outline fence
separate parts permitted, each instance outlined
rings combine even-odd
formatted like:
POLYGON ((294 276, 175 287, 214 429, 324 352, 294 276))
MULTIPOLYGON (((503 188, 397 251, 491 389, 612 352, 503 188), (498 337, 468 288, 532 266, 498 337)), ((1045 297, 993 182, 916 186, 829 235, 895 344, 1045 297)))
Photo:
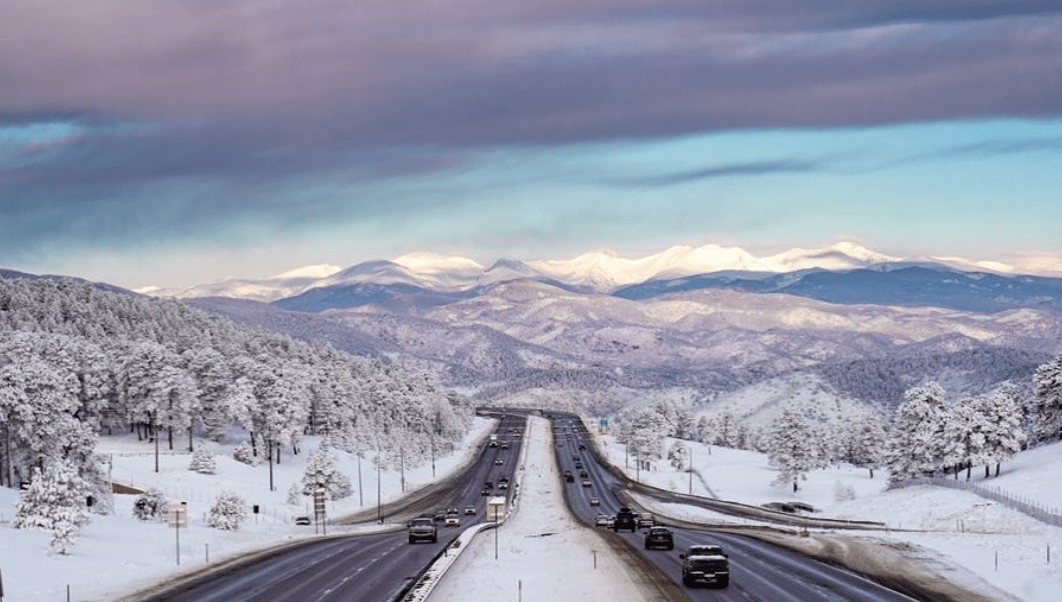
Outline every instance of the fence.
POLYGON ((1057 527, 1062 527, 1062 512, 1057 508, 1049 507, 1041 502, 1009 493, 998 487, 983 485, 966 481, 942 477, 918 477, 899 482, 890 484, 889 488, 899 488, 922 485, 930 485, 956 489, 969 492, 990 500, 995 501, 1045 523, 1057 527))

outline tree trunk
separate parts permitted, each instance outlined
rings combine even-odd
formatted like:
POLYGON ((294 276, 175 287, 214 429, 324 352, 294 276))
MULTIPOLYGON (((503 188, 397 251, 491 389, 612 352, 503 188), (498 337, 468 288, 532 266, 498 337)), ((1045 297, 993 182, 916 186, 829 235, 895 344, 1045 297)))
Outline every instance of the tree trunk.
POLYGON ((986 479, 989 478, 990 474, 990 466, 991 465, 987 464, 985 466, 985 477, 986 479))
POLYGON ((869 476, 872 480, 874 477, 874 470, 873 466, 868 468, 869 472, 869 476))
POLYGON ((995 476, 998 477, 1000 473, 1000 463, 997 462, 995 472, 995 476))
POLYGON ((169 450, 173 452, 173 426, 167 427, 168 442, 169 450))

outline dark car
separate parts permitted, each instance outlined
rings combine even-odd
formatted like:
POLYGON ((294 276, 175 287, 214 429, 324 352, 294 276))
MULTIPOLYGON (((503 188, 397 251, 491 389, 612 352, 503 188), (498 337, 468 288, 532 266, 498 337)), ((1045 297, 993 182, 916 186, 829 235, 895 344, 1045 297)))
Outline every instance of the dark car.
POLYGON ((672 531, 668 528, 663 526, 653 526, 646 532, 644 543, 645 549, 649 549, 660 548, 670 550, 674 549, 674 543, 672 531))
POLYGON ((574 482, 574 476, 571 471, 565 471, 564 476, 566 482, 570 483, 574 482))
POLYGON ((613 530, 618 531, 622 529, 626 529, 633 533, 638 530, 637 523, 637 515, 629 507, 621 507, 617 513, 615 521, 613 525, 613 530))

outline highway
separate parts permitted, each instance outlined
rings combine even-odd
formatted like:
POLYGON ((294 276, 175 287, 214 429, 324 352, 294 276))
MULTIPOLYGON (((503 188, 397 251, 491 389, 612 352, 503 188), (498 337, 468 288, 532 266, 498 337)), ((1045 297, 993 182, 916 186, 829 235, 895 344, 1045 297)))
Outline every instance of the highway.
MULTIPOLYGON (((787 550, 754 539, 733 534, 686 528, 672 527, 675 544, 674 550, 644 550, 644 531, 614 533, 611 528, 597 527, 608 537, 620 537, 675 584, 682 584, 680 552, 692 544, 713 544, 722 546, 730 557, 731 573, 729 587, 721 588, 709 584, 696 587, 680 586, 691 601, 707 600, 727 602, 910 602, 914 599, 887 588, 862 576, 840 568, 809 559, 787 550)), ((552 414, 558 475, 571 470, 576 478, 572 483, 563 483, 570 510, 590 527, 598 514, 614 515, 623 504, 617 493, 623 486, 613 473, 597 461, 584 426, 573 415, 552 414), (590 487, 583 486, 582 470, 586 472, 590 487), (597 500, 598 505, 591 505, 591 500, 597 500)))
MULTIPOLYGON (((390 602, 396 599, 466 526, 485 520, 486 495, 514 495, 514 489, 499 490, 499 477, 506 476, 513 482, 526 426, 526 417, 516 413, 502 415, 496 432, 499 447, 486 447, 466 472, 433 489, 430 495, 414 496, 404 504, 388 509, 387 520, 402 524, 413 516, 445 508, 476 506, 476 516, 461 515, 461 528, 439 527, 439 542, 409 545, 405 528, 382 533, 316 539, 254 559, 127 601, 148 602, 333 602, 355 600, 362 602, 390 602), (493 486, 485 491, 484 482, 491 481, 493 486)), ((733 602, 911 602, 910 598, 854 573, 804 557, 781 548, 746 537, 702 529, 674 527, 675 550, 644 550, 644 533, 614 533, 609 529, 600 529, 615 549, 620 549, 660 584, 661 599, 733 602), (696 542, 721 545, 731 558, 731 574, 729 587, 682 587, 680 551, 696 542)), ((609 468, 599 462, 584 426, 572 415, 552 413, 558 476, 567 470, 573 471, 574 482, 559 481, 572 512, 592 528, 597 513, 614 514, 620 508, 624 484, 609 468)))
POLYGON ((465 527, 486 520, 484 481, 493 480, 492 495, 497 496, 513 493, 497 487, 500 475, 513 480, 527 418, 518 414, 505 414, 496 429, 498 447, 485 446, 479 458, 468 470, 428 497, 416 496, 406 505, 391 509, 385 519, 402 523, 416 515, 452 507, 459 508, 462 524, 460 528, 438 526, 438 543, 409 544, 405 528, 388 532, 316 539, 166 587, 143 597, 126 599, 147 602, 350 602, 389 602, 401 594, 465 527), (475 517, 463 513, 467 506, 477 507, 475 517))

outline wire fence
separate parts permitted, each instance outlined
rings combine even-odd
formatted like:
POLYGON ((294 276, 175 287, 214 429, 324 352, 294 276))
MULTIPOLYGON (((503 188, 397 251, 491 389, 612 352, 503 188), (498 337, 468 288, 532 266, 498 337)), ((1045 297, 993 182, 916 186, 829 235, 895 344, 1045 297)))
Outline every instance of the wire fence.
POLYGON ((973 493, 981 497, 997 502, 1047 524, 1058 527, 1062 527, 1062 511, 1054 507, 1050 507, 1042 502, 1028 497, 1014 494, 995 486, 988 486, 977 483, 943 477, 918 477, 899 482, 890 484, 889 488, 900 488, 923 485, 939 486, 973 493))

